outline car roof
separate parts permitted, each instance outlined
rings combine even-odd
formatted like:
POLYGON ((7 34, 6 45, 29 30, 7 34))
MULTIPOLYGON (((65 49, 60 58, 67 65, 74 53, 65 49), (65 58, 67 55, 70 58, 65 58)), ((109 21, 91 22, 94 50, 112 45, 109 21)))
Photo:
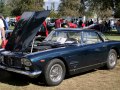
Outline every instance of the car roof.
POLYGON ((96 32, 96 30, 92 29, 88 29, 84 28, 86 29, 82 28, 58 28, 54 30, 59 31, 89 31, 96 32))

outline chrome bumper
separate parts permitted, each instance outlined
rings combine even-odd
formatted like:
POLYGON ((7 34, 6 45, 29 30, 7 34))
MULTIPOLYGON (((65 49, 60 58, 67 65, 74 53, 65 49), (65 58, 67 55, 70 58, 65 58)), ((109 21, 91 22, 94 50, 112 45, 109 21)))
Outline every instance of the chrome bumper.
POLYGON ((32 78, 39 76, 42 72, 42 71, 28 72, 30 71, 24 71, 16 69, 3 66, 0 65, 0 67, 1 69, 13 72, 21 74, 26 75, 32 78))

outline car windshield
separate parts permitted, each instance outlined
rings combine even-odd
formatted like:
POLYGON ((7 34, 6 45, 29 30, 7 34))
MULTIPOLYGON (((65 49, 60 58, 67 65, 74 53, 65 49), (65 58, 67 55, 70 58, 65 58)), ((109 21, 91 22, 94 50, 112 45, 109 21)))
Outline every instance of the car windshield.
POLYGON ((75 43, 80 43, 81 36, 80 31, 72 31, 68 30, 64 31, 65 30, 61 31, 63 30, 57 30, 59 31, 56 30, 54 31, 52 31, 49 35, 44 41, 48 41, 61 44, 70 43, 68 44, 75 43))

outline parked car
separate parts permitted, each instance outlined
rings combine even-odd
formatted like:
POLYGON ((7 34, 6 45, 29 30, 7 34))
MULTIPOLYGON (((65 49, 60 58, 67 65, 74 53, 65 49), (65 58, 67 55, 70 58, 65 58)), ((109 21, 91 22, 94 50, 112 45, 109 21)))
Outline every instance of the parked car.
POLYGON ((93 29, 97 30, 101 32, 107 32, 109 30, 104 26, 106 25, 100 24, 99 24, 95 23, 97 24, 92 24, 86 27, 83 27, 87 29, 88 28, 89 29, 93 29))
POLYGON ((16 18, 10 18, 9 25, 10 26, 15 26, 16 20, 16 18))
POLYGON ((60 28, 52 31, 45 39, 41 44, 40 42, 35 40, 35 36, 40 28, 41 25, 50 12, 48 11, 40 11, 42 12, 37 12, 23 13, 22 17, 18 23, 10 38, 9 39, 7 44, 5 48, 0 50, 0 68, 10 72, 14 72, 20 74, 26 75, 30 77, 40 79, 36 77, 38 77, 42 75, 44 80, 47 85, 52 86, 58 85, 62 82, 65 77, 65 75, 71 75, 86 71, 100 67, 106 66, 107 69, 112 69, 116 66, 117 62, 117 58, 119 58, 120 56, 120 41, 112 41, 108 39, 100 32, 93 30, 87 29, 67 28, 60 28), (28 17, 23 17, 27 15, 26 14, 30 16, 28 17))

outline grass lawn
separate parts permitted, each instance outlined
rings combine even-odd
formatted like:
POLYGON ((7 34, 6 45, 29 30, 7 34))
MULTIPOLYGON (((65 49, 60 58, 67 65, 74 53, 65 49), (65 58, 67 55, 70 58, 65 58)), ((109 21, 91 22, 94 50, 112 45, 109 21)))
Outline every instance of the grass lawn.
POLYGON ((10 26, 9 29, 9 30, 13 30, 14 28, 14 26, 10 26))
POLYGON ((116 30, 112 30, 111 32, 107 33, 105 33, 106 37, 108 37, 108 39, 113 40, 119 40, 120 42, 120 34, 118 34, 116 30))
POLYGON ((120 36, 111 36, 107 35, 107 37, 111 40, 119 40, 120 42, 120 36))

